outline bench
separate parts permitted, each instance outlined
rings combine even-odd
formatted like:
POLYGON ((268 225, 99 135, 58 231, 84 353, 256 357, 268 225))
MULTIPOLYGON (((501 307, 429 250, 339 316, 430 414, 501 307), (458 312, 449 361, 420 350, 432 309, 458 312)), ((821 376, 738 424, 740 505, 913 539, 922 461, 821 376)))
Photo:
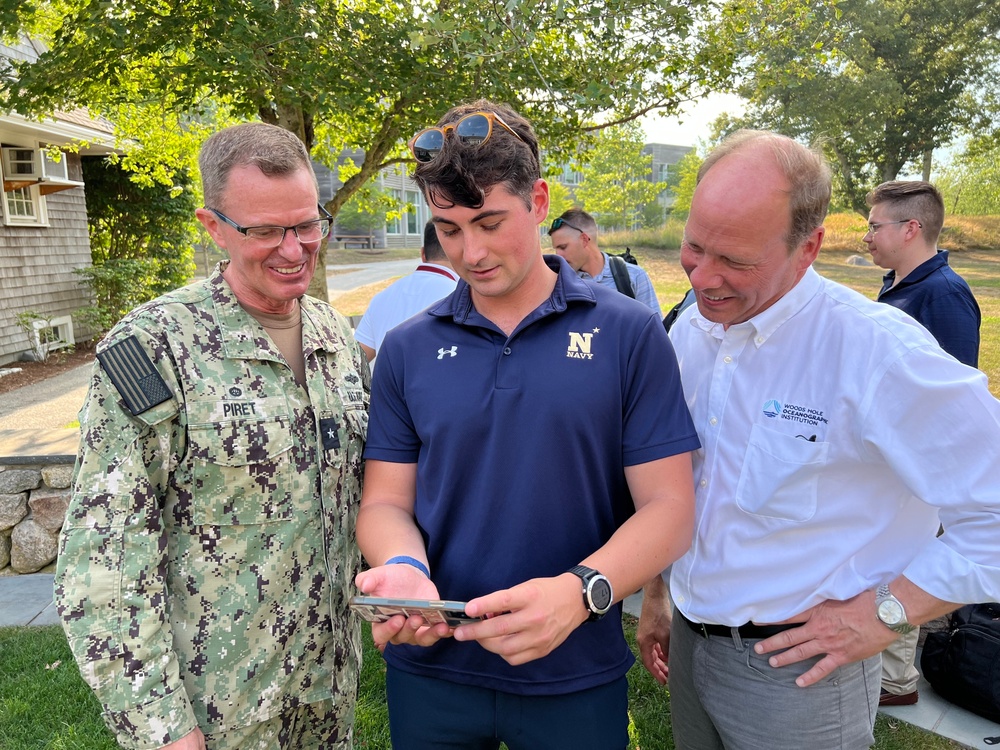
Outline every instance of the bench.
POLYGON ((353 244, 357 245, 362 248, 373 249, 373 235, 343 234, 334 234, 333 238, 336 242, 340 243, 343 248, 347 248, 353 244))

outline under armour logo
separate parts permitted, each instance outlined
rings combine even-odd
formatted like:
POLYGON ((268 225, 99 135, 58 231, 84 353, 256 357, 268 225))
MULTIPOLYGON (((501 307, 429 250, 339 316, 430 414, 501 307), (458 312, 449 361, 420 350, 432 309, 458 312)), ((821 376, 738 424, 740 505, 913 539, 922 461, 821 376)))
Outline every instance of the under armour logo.
POLYGON ((439 347, 437 359, 442 360, 446 354, 452 357, 457 356, 457 345, 453 345, 450 349, 440 348, 439 347))

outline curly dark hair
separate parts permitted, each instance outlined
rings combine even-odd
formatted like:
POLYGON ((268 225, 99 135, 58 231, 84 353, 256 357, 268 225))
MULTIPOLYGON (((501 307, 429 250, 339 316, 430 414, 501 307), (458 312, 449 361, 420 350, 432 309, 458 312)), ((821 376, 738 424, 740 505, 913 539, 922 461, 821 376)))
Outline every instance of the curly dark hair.
POLYGON ((418 163, 413 176, 429 203, 441 208, 448 208, 456 205, 472 208, 480 208, 493 187, 503 184, 512 195, 520 196, 530 210, 533 186, 541 176, 538 141, 529 122, 508 106, 483 99, 453 107, 438 121, 437 128, 457 121, 466 115, 482 111, 495 113, 520 136, 521 141, 500 125, 494 125, 490 138, 482 144, 466 146, 451 133, 446 137, 441 151, 430 162, 418 163))

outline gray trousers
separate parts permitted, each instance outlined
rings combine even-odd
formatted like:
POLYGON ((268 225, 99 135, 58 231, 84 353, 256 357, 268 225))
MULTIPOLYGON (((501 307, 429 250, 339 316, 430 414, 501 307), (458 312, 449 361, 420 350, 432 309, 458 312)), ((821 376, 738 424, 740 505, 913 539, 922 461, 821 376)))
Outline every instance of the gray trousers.
POLYGON ((751 647, 759 641, 712 636, 705 638, 693 632, 675 610, 669 652, 669 682, 673 734, 677 750, 865 750, 874 743, 873 731, 880 688, 880 659, 879 655, 840 668, 815 685, 803 689, 795 685, 794 680, 814 665, 819 658, 779 668, 769 667, 766 656, 756 655, 751 647))

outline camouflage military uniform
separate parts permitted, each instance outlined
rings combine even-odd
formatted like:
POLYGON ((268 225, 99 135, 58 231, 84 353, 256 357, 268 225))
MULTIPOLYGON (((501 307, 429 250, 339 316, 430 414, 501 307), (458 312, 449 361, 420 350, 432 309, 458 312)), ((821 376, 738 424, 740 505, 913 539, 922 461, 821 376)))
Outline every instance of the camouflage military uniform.
POLYGON ((56 583, 56 599, 68 638, 82 673, 103 704, 106 721, 124 747, 156 747, 182 737, 197 725, 210 734, 263 721, 303 704, 332 697, 347 738, 352 724, 360 655, 359 624, 345 603, 360 561, 354 538, 369 394, 368 368, 345 320, 326 305, 306 297, 301 304, 307 390, 296 385, 289 368, 261 326, 239 306, 219 267, 211 278, 163 296, 129 314, 98 347, 99 357, 121 342, 141 345, 172 396, 134 417, 104 365, 95 365, 90 391, 80 415, 82 437, 72 501, 63 531, 56 583))

